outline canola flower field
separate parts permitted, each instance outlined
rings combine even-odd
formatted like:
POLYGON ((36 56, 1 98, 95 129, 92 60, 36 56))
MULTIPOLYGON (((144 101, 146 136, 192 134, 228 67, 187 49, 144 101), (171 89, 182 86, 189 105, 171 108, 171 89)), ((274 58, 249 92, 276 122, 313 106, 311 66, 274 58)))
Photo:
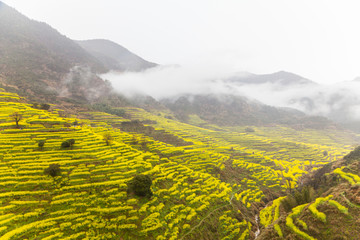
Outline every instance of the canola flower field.
MULTIPOLYGON (((350 151, 358 140, 355 135, 334 130, 307 130, 299 131, 284 127, 253 127, 255 131, 246 133, 245 127, 201 127, 179 122, 169 118, 163 113, 151 113, 139 108, 123 108, 128 119, 100 112, 86 112, 88 119, 72 117, 64 118, 57 109, 49 111, 34 108, 17 95, 0 89, 0 240, 7 239, 194 239, 252 239, 257 223, 249 217, 264 200, 272 200, 269 191, 280 195, 297 186, 302 175, 334 160, 341 158, 350 151), (157 130, 171 134, 189 143, 185 146, 174 146, 139 133, 122 131, 113 126, 131 120, 147 121, 157 130), (127 184, 137 173, 151 176, 153 195, 150 199, 127 195, 127 184), (54 179, 43 172, 51 164, 59 164, 63 173, 54 179), (61 143, 68 139, 75 139, 75 143, 71 149, 60 149, 61 143), (17 129, 10 115, 16 111, 23 116, 17 129), (107 132, 113 139, 108 146, 102 137, 107 132), (42 140, 46 141, 44 147, 40 148, 37 143, 42 140)), ((270 210, 276 213, 271 219, 271 212, 260 214, 260 221, 268 225, 276 219, 280 198, 270 210)), ((359 181, 355 176, 348 176, 339 169, 337 174, 359 181)), ((292 229, 291 220, 286 224, 292 229)), ((297 215, 294 209, 291 219, 297 215)))

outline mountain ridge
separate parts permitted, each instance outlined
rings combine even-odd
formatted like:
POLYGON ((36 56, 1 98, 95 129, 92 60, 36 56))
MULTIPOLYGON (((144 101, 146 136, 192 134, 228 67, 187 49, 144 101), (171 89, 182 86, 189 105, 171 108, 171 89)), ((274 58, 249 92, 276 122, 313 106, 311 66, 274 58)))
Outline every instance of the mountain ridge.
MULTIPOLYGON (((18 92, 33 98, 44 96, 49 100, 55 101, 58 94, 57 89, 61 88, 64 84, 63 80, 67 75, 72 67, 81 65, 90 67, 90 72, 106 72, 107 70, 102 64, 70 39, 63 35, 47 24, 30 19, 12 8, 1 2, 0 9, 0 53, 2 57, 0 59, 0 71, 3 77, 1 82, 4 88, 14 86, 18 92)), ((103 80, 97 79, 97 83, 103 80)))
POLYGON ((325 118, 321 117, 314 117, 308 116, 304 113, 295 109, 289 108, 285 108, 273 107, 257 101, 250 100, 245 97, 236 96, 227 94, 226 95, 216 94, 190 94, 177 97, 176 99, 164 99, 159 102, 165 106, 173 112, 177 118, 183 121, 188 122, 190 116, 194 114, 209 123, 223 126, 246 125, 253 125, 258 126, 262 125, 281 124, 292 126, 296 128, 302 128, 306 127, 313 128, 321 128, 334 127, 335 125, 325 118))
POLYGON ((119 44, 107 39, 93 39, 89 40, 77 40, 76 42, 84 49, 91 54, 110 70, 121 71, 142 71, 148 68, 156 67, 158 65, 155 63, 149 62, 138 56, 119 44))
MULTIPOLYGON (((13 91, 26 96, 33 100, 38 101, 54 102, 66 100, 78 102, 92 101, 106 97, 114 93, 110 85, 97 75, 111 70, 105 60, 103 62, 82 47, 75 41, 65 36, 49 25, 45 23, 30 19, 13 8, 0 1, 0 57, 0 87, 13 91)), ((111 42, 118 49, 122 49, 127 57, 119 64, 115 68, 120 69, 120 65, 133 66, 132 70, 141 70, 136 68, 135 60, 141 63, 140 68, 157 66, 154 64, 146 61, 116 43, 106 40, 107 43, 111 42)), ((127 66, 123 69, 129 69, 127 66)))
POLYGON ((257 84, 274 83, 278 83, 284 85, 305 84, 313 84, 317 85, 317 83, 313 81, 296 74, 290 72, 284 71, 280 71, 276 72, 267 74, 256 74, 250 73, 244 74, 241 76, 236 76, 236 75, 225 80, 225 81, 230 82, 241 84, 257 84))

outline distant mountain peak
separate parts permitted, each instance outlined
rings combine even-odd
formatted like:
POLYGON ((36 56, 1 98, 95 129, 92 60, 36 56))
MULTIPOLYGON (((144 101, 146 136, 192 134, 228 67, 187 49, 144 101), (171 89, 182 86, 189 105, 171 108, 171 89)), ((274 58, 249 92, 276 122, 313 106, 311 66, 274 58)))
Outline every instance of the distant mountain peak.
POLYGON ((124 47, 112 41, 104 39, 93 39, 89 40, 76 41, 80 46, 87 51, 104 64, 104 66, 111 70, 120 71, 141 71, 153 67, 157 66, 157 64, 147 61, 133 53, 124 47))
POLYGON ((357 77, 352 80, 352 81, 356 82, 360 82, 360 76, 357 77))
POLYGON ((63 96, 81 101, 93 100, 95 96, 106 95, 110 89, 106 83, 95 74, 97 73, 104 73, 110 70, 123 71, 140 71, 147 68, 157 66, 157 64, 149 62, 132 53, 127 49, 109 40, 103 39, 99 39, 84 41, 75 41, 68 38, 47 24, 42 22, 30 19, 13 8, 0 1, 0 87, 5 88, 16 88, 18 92, 25 93, 27 96, 37 100, 44 98, 49 99, 46 101, 52 101, 63 96), (96 94, 90 94, 92 88, 96 94), (72 81, 68 81, 70 77, 72 81))
POLYGON ((299 75, 290 72, 282 71, 278 71, 278 72, 267 74, 249 74, 251 73, 245 74, 243 73, 237 74, 230 78, 225 81, 227 81, 236 83, 241 84, 257 84, 274 83, 282 85, 315 84, 317 84, 316 83, 299 75))
POLYGON ((299 75, 291 72, 283 71, 284 70, 276 72, 275 72, 271 74, 267 74, 267 75, 271 75, 279 77, 288 78, 303 80, 312 81, 299 75))

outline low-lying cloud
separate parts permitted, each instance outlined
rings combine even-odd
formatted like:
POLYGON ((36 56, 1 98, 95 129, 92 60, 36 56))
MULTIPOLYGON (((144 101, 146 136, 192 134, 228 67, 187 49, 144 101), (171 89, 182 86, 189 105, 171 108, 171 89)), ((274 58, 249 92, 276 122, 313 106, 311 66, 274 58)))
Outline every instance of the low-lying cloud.
POLYGON ((144 94, 149 95, 158 100, 165 98, 170 98, 184 94, 195 94, 218 93, 227 93, 231 92, 231 89, 223 89, 226 87, 220 80, 230 76, 230 73, 220 69, 200 66, 198 67, 186 67, 174 65, 175 66, 161 66, 148 69, 142 72, 127 72, 123 73, 111 72, 101 75, 102 78, 110 81, 115 89, 127 96, 130 96, 138 94, 144 94))
POLYGON ((341 122, 345 122, 353 120, 360 120, 360 95, 360 83, 356 82, 345 82, 332 85, 320 85, 306 84, 292 85, 284 87, 277 84, 269 84, 253 85, 249 84, 240 86, 237 86, 238 92, 245 96, 256 99, 269 105, 280 107, 289 107, 297 109, 311 115, 317 115, 329 117, 331 119, 341 122))
POLYGON ((161 66, 136 73, 132 72, 122 73, 110 72, 101 76, 102 78, 110 81, 115 89, 127 96, 131 96, 139 94, 149 95, 158 100, 166 98, 176 98, 185 94, 229 94, 239 96, 244 96, 250 99, 254 99, 271 106, 295 108, 310 115, 316 115, 325 116, 340 122, 346 122, 356 120, 360 120, 360 81, 354 81, 338 83, 333 85, 327 85, 296 83, 285 85, 280 81, 276 82, 257 84, 247 84, 235 81, 226 81, 231 77, 246 78, 252 75, 249 73, 234 73, 227 69, 221 69, 214 67, 203 67, 161 66))

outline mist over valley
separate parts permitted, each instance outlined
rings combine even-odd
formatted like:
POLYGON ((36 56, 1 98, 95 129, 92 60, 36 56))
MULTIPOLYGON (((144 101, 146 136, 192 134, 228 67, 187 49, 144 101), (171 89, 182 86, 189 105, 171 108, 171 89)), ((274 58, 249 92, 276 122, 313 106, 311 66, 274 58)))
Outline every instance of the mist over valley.
POLYGON ((188 1, 137 0, 131 1, 5 0, 0 6, 0 240, 36 239, 181 240, 281 240, 285 239, 324 240, 358 239, 360 234, 360 87, 358 61, 360 36, 356 30, 360 18, 358 1, 290 1, 282 0, 222 1, 208 0, 188 1))
MULTIPOLYGON (((254 74, 246 72, 232 73, 225 70, 202 67, 159 66, 139 72, 125 72, 121 73, 111 71, 107 73, 100 75, 102 78, 110 81, 115 90, 129 97, 139 95, 147 95, 153 97, 159 101, 175 101, 181 97, 197 95, 227 95, 246 98, 249 101, 256 101, 270 106, 295 109, 311 116, 322 116, 344 125, 359 121, 360 113, 360 82, 355 80, 338 82, 334 84, 321 84, 292 73, 282 71, 270 74, 254 74)), ((193 99, 189 97, 190 102, 193 99)))

